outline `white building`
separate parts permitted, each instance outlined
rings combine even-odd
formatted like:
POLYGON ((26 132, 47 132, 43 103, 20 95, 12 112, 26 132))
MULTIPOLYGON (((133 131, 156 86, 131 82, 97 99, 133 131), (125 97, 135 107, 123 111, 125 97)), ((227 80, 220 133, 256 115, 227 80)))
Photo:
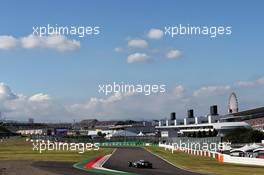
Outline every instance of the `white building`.
POLYGON ((176 137, 190 133, 201 132, 213 132, 215 129, 218 133, 218 135, 223 135, 234 129, 241 128, 248 128, 251 126, 247 123, 242 121, 243 122, 225 122, 221 121, 221 118, 225 118, 227 116, 222 116, 217 114, 217 107, 215 106, 211 106, 211 114, 206 116, 198 117, 194 117, 193 114, 193 110, 189 110, 188 113, 188 117, 183 119, 176 119, 176 117, 172 118, 175 120, 167 120, 159 121, 159 125, 155 127, 157 128, 156 129, 160 130, 161 134, 161 137, 176 137))

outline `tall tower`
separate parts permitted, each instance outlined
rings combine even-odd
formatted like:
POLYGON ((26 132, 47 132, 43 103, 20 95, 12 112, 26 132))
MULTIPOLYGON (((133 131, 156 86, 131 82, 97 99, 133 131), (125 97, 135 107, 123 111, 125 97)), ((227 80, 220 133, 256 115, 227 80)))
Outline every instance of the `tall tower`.
POLYGON ((228 106, 228 110, 229 114, 236 113, 238 112, 238 102, 236 94, 233 92, 232 92, 229 98, 228 106))

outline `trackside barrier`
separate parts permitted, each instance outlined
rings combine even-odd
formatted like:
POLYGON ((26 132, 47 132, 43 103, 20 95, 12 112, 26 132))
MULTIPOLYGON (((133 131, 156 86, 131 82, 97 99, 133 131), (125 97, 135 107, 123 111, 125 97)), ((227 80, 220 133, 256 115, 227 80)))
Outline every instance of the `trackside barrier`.
MULTIPOLYGON (((102 146, 159 146, 156 144, 150 143, 140 142, 136 142, 129 141, 125 142, 103 142, 99 143, 101 147, 102 146)), ((50 142, 49 140, 39 139, 26 139, 27 142, 30 142, 28 141, 35 143, 48 143, 48 141, 50 142)), ((68 142, 57 141, 53 141, 56 143, 66 143, 68 142)))
POLYGON ((159 147, 161 147, 165 149, 165 150, 169 150, 173 153, 175 151, 180 151, 184 152, 188 154, 199 156, 209 157, 213 158, 222 163, 224 162, 223 154, 216 152, 210 151, 196 150, 189 148, 185 148, 181 149, 177 148, 172 144, 159 144, 159 147))
POLYGON ((264 160, 259 158, 255 158, 243 157, 236 157, 224 154, 223 155, 223 162, 228 163, 235 163, 240 164, 251 165, 260 166, 264 166, 264 160))
POLYGON ((155 144, 140 142, 136 142, 129 141, 125 142, 102 142, 101 141, 100 146, 104 147, 105 145, 105 147, 112 146, 147 146, 154 145, 155 147, 155 144))
POLYGON ((171 150, 173 154, 174 151, 180 151, 184 152, 188 154, 200 156, 209 157, 216 159, 218 162, 223 163, 231 163, 238 164, 251 165, 260 166, 264 166, 264 160, 259 158, 240 157, 236 157, 225 154, 224 154, 217 152, 207 151, 199 150, 195 150, 187 148, 185 149, 177 149, 172 145, 174 144, 159 144, 159 147, 165 148, 165 150, 171 150))

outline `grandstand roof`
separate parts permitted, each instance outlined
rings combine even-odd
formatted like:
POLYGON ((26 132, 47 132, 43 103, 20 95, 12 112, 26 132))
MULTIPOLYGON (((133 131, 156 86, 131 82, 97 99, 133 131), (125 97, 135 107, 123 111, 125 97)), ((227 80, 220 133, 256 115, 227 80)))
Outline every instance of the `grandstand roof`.
POLYGON ((250 115, 260 113, 264 113, 264 107, 260 107, 258 108, 252 109, 239 112, 235 113, 234 113, 231 115, 237 116, 250 115))

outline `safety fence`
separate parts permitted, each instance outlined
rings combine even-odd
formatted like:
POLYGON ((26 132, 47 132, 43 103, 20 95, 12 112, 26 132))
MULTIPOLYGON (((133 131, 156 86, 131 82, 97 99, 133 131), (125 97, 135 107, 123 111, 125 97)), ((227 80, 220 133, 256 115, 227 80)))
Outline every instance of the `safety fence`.
POLYGON ((126 142, 103 142, 99 143, 101 147, 117 146, 158 146, 158 144, 149 143, 143 142, 139 142, 130 141, 126 142))
POLYGON ((184 152, 188 154, 199 156, 210 157, 216 159, 218 162, 223 163, 229 163, 240 164, 249 165, 260 166, 264 166, 264 159, 255 158, 243 157, 237 157, 231 156, 227 154, 223 154, 218 152, 215 152, 207 150, 198 150, 187 148, 181 148, 183 149, 176 148, 174 144, 159 144, 159 147, 161 147, 165 149, 165 150, 169 150, 173 153, 175 151, 180 151, 184 152))

